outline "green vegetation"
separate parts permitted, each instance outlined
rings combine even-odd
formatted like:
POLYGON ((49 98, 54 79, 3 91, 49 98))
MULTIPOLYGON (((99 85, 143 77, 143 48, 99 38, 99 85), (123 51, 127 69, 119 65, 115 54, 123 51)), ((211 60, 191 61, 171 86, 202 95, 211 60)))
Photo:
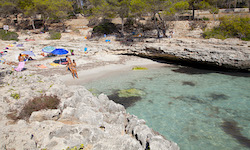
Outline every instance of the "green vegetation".
MULTIPOLYGON (((69 147, 65 149, 68 150, 83 150, 84 149, 84 145, 82 143, 79 148, 75 146, 76 147, 70 148, 69 147)), ((63 150, 64 150, 64 149, 63 148, 63 150)))
POLYGON ((248 17, 230 16, 226 16, 221 18, 220 19, 221 22, 219 26, 214 28, 210 30, 208 30, 203 33, 203 37, 206 38, 216 38, 220 39, 233 38, 239 38, 243 40, 249 41, 250 39, 250 18, 248 17))
POLYGON ((41 95, 43 96, 33 98, 33 99, 27 102, 21 111, 17 119, 28 119, 32 113, 32 112, 41 110, 46 109, 56 109, 58 106, 60 102, 60 101, 57 96, 51 96, 41 95))
POLYGON ((12 97, 15 99, 19 99, 20 97, 21 96, 17 93, 12 93, 11 96, 12 97))
POLYGON ((147 70, 149 69, 145 67, 135 66, 137 67, 133 67, 132 70, 147 70))
MULTIPOLYGON (((46 25, 49 20, 59 20, 62 22, 68 17, 68 13, 72 11, 73 10, 71 1, 65 0, 19 0, 16 2, 14 2, 10 0, 6 0, 11 2, 17 5, 19 11, 24 14, 29 17, 34 18, 33 16, 37 14, 41 14, 41 17, 44 23, 44 29, 46 29, 46 25)), ((34 20, 32 20, 32 26, 34 30, 36 28, 34 22, 34 20)))
POLYGON ((8 41, 6 40, 13 40, 18 41, 18 36, 19 36, 16 32, 12 32, 8 31, 7 32, 4 30, 0 29, 0 39, 8 41))
POLYGON ((143 91, 136 89, 133 88, 131 89, 122 90, 118 91, 118 96, 121 97, 126 97, 124 98, 133 97, 139 97, 145 94, 143 91))
POLYGON ((61 38, 61 33, 56 31, 49 31, 49 35, 50 35, 49 39, 52 40, 56 40, 61 38))
MULTIPOLYGON (((15 15, 16 16, 15 20, 11 22, 11 25, 15 25, 17 30, 21 28, 30 28, 31 26, 36 29, 35 25, 43 26, 42 31, 48 31, 49 24, 54 23, 61 23, 59 30, 65 31, 66 27, 65 22, 68 18, 77 17, 80 13, 84 13, 85 16, 92 20, 97 20, 93 25, 90 20, 89 26, 95 26, 92 32, 96 35, 116 33, 120 33, 121 37, 125 36, 130 37, 129 33, 135 31, 142 32, 155 29, 158 34, 150 35, 145 35, 151 37, 165 35, 166 30, 169 28, 168 21, 173 19, 177 20, 184 17, 180 15, 188 10, 193 10, 192 19, 196 20, 195 10, 207 10, 212 14, 215 21, 215 14, 219 13, 219 8, 242 8, 250 6, 250 1, 248 0, 235 1, 221 0, 109 0, 111 1, 103 0, 91 0, 87 1, 71 0, 0 0, 0 11, 3 17, 7 19, 9 16, 13 20, 15 15), (101 17, 103 21, 121 17, 121 25, 116 25, 110 22, 103 22, 98 25, 101 17), (31 23, 23 24, 19 16, 30 19, 31 23), (34 16, 39 14, 41 17, 40 24, 34 16), (145 13, 147 15, 146 26, 140 22, 145 19, 145 13), (132 22, 131 26, 128 26, 128 20, 132 22)), ((239 35, 231 35, 228 37, 238 37, 245 40, 249 40, 248 33, 239 32, 239 35)), ((50 38, 48 39, 61 39, 61 33, 51 31, 50 38)), ((223 33, 218 37, 223 38, 227 38, 228 34, 223 33)), ((17 40, 17 37, 8 37, 7 39, 17 40)), ((208 32, 206 38, 214 34, 208 32)), ((4 33, 0 33, 0 38, 3 38, 4 33)), ((205 16, 202 21, 209 20, 205 16)), ((79 31, 75 30, 73 31, 79 34, 79 31)), ((245 23, 249 25, 249 22, 245 23)))
POLYGON ((110 34, 118 31, 116 28, 115 24, 114 24, 110 22, 103 22, 93 28, 93 34, 103 35, 104 34, 110 34))

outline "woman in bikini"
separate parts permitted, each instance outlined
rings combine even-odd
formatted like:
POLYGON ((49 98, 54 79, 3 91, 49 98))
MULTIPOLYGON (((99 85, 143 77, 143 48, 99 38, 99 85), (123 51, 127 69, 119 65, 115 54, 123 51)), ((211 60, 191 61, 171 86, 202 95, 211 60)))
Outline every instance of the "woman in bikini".
POLYGON ((78 75, 76 69, 76 64, 74 59, 73 62, 71 66, 71 71, 74 79, 75 79, 75 75, 78 79, 78 75))
POLYGON ((70 70, 72 72, 71 68, 72 64, 72 63, 71 59, 67 56, 66 55, 67 66, 67 70, 70 70))

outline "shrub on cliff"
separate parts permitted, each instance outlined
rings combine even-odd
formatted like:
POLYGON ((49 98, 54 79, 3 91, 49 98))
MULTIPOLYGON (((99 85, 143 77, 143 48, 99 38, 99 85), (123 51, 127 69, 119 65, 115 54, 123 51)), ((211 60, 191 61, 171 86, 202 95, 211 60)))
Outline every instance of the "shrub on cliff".
POLYGON ((99 35, 108 34, 117 33, 118 31, 117 27, 115 26, 116 25, 112 23, 107 21, 105 21, 101 23, 93 28, 93 34, 95 35, 99 35))
POLYGON ((6 32, 5 30, 0 29, 0 39, 8 41, 6 40, 13 40, 18 41, 18 37, 19 35, 15 32, 9 32, 11 31, 6 32))
POLYGON ((32 112, 41 110, 46 109, 57 109, 58 105, 59 105, 60 101, 57 96, 51 96, 41 95, 43 96, 33 98, 32 100, 28 101, 23 108, 20 113, 17 119, 23 119, 27 120, 31 116, 32 112))
POLYGON ((49 35, 50 35, 49 39, 52 40, 56 40, 61 38, 61 33, 56 31, 49 31, 49 35))
POLYGON ((212 29, 204 32, 203 35, 204 38, 216 38, 220 39, 233 38, 240 38, 240 39, 249 41, 250 39, 250 19, 249 17, 231 16, 225 16, 221 18, 220 19, 220 24, 219 26, 212 29))

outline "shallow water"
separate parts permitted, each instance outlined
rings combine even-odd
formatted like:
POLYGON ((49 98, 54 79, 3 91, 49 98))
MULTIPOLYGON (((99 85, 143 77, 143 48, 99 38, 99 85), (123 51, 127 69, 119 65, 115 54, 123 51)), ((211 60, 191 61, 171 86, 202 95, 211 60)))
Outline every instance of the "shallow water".
POLYGON ((220 150, 249 149, 250 147, 250 79, 249 74, 243 74, 249 77, 239 76, 239 74, 230 75, 223 73, 217 73, 212 71, 189 68, 174 66, 176 67, 163 67, 140 71, 131 71, 118 76, 111 76, 107 78, 95 81, 84 85, 86 88, 90 89, 95 93, 103 92, 107 95, 112 95, 116 90, 135 88, 144 91, 146 94, 142 96, 140 100, 136 102, 126 109, 128 113, 133 114, 146 121, 148 126, 163 135, 168 139, 177 143, 182 150, 213 150, 218 149, 220 150))

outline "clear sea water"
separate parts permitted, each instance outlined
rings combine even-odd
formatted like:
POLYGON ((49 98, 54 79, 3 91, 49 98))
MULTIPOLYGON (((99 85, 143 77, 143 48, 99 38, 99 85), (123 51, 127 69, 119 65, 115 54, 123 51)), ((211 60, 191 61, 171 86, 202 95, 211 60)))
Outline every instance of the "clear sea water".
POLYGON ((246 73, 235 73, 229 74, 220 72, 190 68, 179 66, 155 68, 147 70, 131 71, 118 75, 108 77, 104 79, 96 80, 90 83, 84 84, 86 88, 90 89, 96 93, 104 93, 107 95, 112 95, 114 91, 118 90, 135 88, 144 91, 146 94, 141 97, 141 99, 126 109, 128 113, 133 114, 146 121, 148 126, 163 135, 168 139, 177 143, 181 150, 245 150, 249 149, 250 141, 250 75, 246 73))

